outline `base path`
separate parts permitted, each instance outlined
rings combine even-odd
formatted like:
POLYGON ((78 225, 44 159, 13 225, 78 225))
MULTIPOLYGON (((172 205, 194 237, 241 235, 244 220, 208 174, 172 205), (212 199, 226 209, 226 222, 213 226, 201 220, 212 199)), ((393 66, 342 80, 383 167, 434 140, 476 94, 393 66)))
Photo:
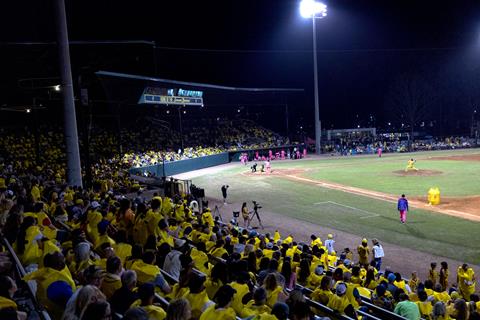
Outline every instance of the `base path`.
MULTIPOLYGON (((449 215, 475 221, 480 221, 480 213, 477 213, 477 209, 480 205, 480 197, 465 197, 463 198, 446 198, 447 200, 445 207, 439 206, 431 206, 427 204, 425 199, 416 198, 409 200, 409 205, 413 207, 430 211, 449 215), (467 209, 467 212, 461 209, 467 209)), ((396 203, 398 198, 395 196, 381 192, 358 188, 330 182, 305 178, 289 172, 283 172, 277 169, 275 173, 278 176, 283 176, 289 179, 316 185, 322 187, 368 197, 389 202, 396 203)))

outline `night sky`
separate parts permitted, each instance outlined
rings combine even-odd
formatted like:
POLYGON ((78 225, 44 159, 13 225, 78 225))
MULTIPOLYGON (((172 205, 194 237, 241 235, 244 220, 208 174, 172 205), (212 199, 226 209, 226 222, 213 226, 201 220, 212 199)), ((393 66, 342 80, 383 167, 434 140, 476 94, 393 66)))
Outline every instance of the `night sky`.
MULTIPOLYGON (((70 40, 147 40, 156 42, 156 50, 147 45, 72 46, 71 51, 74 78, 81 68, 88 67, 90 71, 104 70, 156 76, 163 78, 245 87, 279 87, 304 88, 306 92, 290 100, 292 123, 308 127, 314 124, 307 120, 313 115, 313 77, 311 20, 303 19, 298 12, 299 1, 285 0, 197 1, 79 1, 66 0, 70 40)), ((474 79, 480 78, 480 1, 374 1, 352 0, 348 1, 327 1, 329 15, 317 23, 317 34, 321 117, 324 127, 339 128, 370 125, 368 116, 373 115, 377 126, 383 126, 388 122, 398 122, 398 116, 387 107, 389 87, 403 74, 418 74, 430 84, 437 95, 430 114, 434 119, 438 109, 443 117, 436 119, 452 131, 459 130, 469 121, 473 106, 478 98, 474 79)), ((0 104, 22 104, 27 94, 18 88, 17 80, 22 77, 58 77, 56 49, 53 45, 22 46, 5 43, 22 41, 45 42, 55 41, 54 9, 50 1, 9 1, 0 5, 1 51, 0 104)))

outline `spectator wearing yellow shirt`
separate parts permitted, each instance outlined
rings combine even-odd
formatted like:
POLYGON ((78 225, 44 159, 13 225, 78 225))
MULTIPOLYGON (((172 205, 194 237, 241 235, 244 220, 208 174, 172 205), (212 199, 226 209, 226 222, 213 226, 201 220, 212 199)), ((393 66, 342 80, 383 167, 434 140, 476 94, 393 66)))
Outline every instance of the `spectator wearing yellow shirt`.
POLYGON ((214 305, 214 302, 210 300, 206 291, 204 284, 206 279, 203 275, 193 274, 188 284, 189 288, 189 292, 183 296, 184 298, 189 301, 191 307, 192 317, 198 319, 203 312, 209 307, 214 305))
POLYGON ((137 276, 137 281, 141 284, 149 282, 152 282, 164 292, 168 293, 172 290, 165 280, 161 273, 160 268, 154 264, 155 260, 155 255, 152 251, 148 251, 143 254, 142 260, 137 260, 132 264, 131 269, 136 272, 137 276))
POLYGON ((217 262, 212 268, 210 276, 205 283, 206 290, 208 295, 210 299, 213 299, 220 288, 228 282, 228 268, 225 262, 217 262))
POLYGON ((331 290, 332 278, 328 276, 324 276, 320 282, 320 286, 315 289, 312 294, 311 297, 313 300, 319 302, 324 305, 327 305, 330 299, 333 294, 331 290))
POLYGON ((474 293, 475 291, 476 280, 474 270, 467 265, 469 264, 464 264, 458 267, 457 272, 458 287, 460 293, 466 301, 470 301, 470 295, 474 293))
POLYGON ((139 307, 145 310, 148 315, 148 319, 153 320, 164 320, 166 317, 166 313, 161 307, 156 305, 153 303, 155 295, 155 286, 150 283, 144 283, 139 287, 138 292, 139 300, 135 301, 132 305, 132 307, 139 307))
POLYGON ((415 302, 419 310, 421 317, 425 319, 432 319, 432 317, 433 307, 431 303, 428 299, 428 294, 424 291, 422 290, 418 292, 418 295, 419 301, 415 302))
POLYGON ((438 282, 439 278, 439 274, 437 270, 436 272, 437 263, 436 262, 432 262, 430 265, 430 268, 428 274, 428 279, 432 281, 433 285, 434 285, 438 282))
POLYGON ((200 316, 200 320, 236 320, 236 314, 233 308, 230 307, 235 290, 229 285, 224 285, 218 289, 214 299, 216 304, 208 307, 206 311, 200 316))
POLYGON ((236 292, 233 298, 232 303, 232 307, 237 314, 242 314, 241 313, 244 308, 243 299, 245 295, 250 293, 250 289, 248 283, 250 279, 248 272, 243 271, 238 273, 235 280, 230 285, 236 292))
POLYGON ((16 284, 14 280, 7 276, 1 275, 0 278, 0 310, 7 309, 13 309, 17 315, 17 319, 22 320, 27 319, 27 314, 21 311, 17 311, 17 305, 15 301, 13 301, 13 296, 17 290, 16 284))
POLYGON ((100 287, 101 290, 105 295, 107 299, 110 299, 116 290, 120 289, 122 286, 120 275, 123 269, 122 264, 120 258, 115 256, 111 256, 113 257, 108 258, 106 262, 106 274, 104 278, 100 287))
POLYGON ((258 287, 255 291, 253 295, 253 299, 248 302, 239 314, 243 317, 250 317, 255 316, 259 317, 260 315, 265 313, 270 314, 272 309, 266 304, 267 296, 266 290, 262 287, 258 287))
POLYGON ((345 283, 340 283, 336 286, 335 293, 330 298, 328 303, 327 306, 328 307, 341 314, 346 314, 350 310, 350 311, 354 310, 347 296, 346 295, 347 287, 345 283), (347 307, 349 310, 346 311, 347 307))
POLYGON ((447 262, 443 261, 442 263, 441 261, 441 268, 439 274, 439 282, 442 287, 443 290, 447 290, 448 288, 449 283, 448 281, 449 275, 449 271, 447 262))
POLYGON ((226 249, 224 247, 225 241, 222 239, 218 239, 216 242, 215 246, 210 250, 210 254, 215 257, 221 258, 225 256, 223 255, 228 255, 228 253, 226 249))
POLYGON ((266 289, 267 295, 267 305, 271 307, 278 301, 283 302, 287 299, 287 295, 284 291, 283 287, 282 286, 279 282, 275 274, 271 273, 270 272, 265 279, 263 287, 266 289))

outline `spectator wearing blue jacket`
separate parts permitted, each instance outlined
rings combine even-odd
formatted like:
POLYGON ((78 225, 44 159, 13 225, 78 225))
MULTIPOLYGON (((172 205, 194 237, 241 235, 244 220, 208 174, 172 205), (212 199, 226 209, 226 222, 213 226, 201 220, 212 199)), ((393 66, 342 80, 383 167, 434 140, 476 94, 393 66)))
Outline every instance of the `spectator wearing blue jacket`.
POLYGON ((406 221, 406 215, 409 208, 408 205, 408 201, 403 193, 399 199, 398 198, 397 208, 400 214, 400 220, 403 225, 406 221))

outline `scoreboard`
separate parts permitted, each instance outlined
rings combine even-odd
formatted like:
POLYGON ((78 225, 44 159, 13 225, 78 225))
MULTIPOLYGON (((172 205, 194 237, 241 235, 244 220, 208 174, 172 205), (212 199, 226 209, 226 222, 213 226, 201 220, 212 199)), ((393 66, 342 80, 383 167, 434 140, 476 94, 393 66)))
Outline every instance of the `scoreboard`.
POLYGON ((203 92, 201 91, 187 90, 179 88, 172 88, 146 87, 143 92, 137 104, 146 104, 169 105, 196 106, 203 106, 203 92))

